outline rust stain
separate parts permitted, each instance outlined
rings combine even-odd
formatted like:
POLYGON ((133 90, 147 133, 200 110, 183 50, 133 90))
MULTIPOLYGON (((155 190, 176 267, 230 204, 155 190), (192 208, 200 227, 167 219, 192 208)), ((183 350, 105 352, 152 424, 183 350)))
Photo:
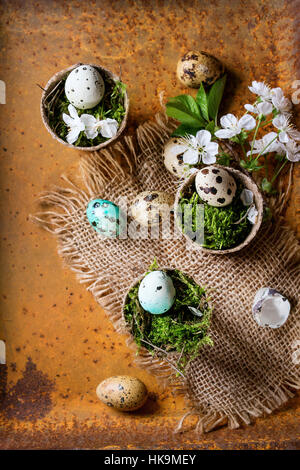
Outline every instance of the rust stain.
POLYGON ((0 412, 4 415, 5 419, 10 420, 15 419, 23 421, 29 421, 33 422, 46 416, 51 411, 52 407, 51 393, 54 389, 54 382, 49 379, 43 372, 38 370, 36 366, 32 361, 31 358, 28 358, 23 376, 17 382, 17 383, 7 390, 3 383, 3 398, 0 402, 0 412))
MULTIPOLYGON (((80 157, 77 151, 65 148, 53 140, 42 125, 39 109, 41 91, 35 83, 44 85, 55 72, 77 62, 99 63, 118 74, 121 67, 123 81, 127 83, 131 104, 128 132, 160 110, 159 93, 164 90, 165 97, 192 92, 181 86, 176 77, 176 63, 187 50, 200 49, 213 54, 223 62, 229 73, 229 78, 222 112, 242 113, 240 106, 252 98, 247 86, 253 80, 264 80, 272 86, 280 86, 291 95, 293 80, 300 79, 299 44, 299 1, 193 0, 152 0, 148 2, 129 0, 73 1, 53 0, 25 1, 0 1, 0 80, 6 81, 7 105, 0 105, 0 183, 1 253, 0 302, 0 338, 6 341, 8 367, 0 366, 0 448, 199 448, 298 448, 300 440, 299 420, 300 408, 300 394, 285 407, 270 417, 257 420, 256 425, 237 430, 221 429, 200 437, 191 432, 174 436, 172 431, 186 410, 183 399, 172 395, 172 389, 162 390, 151 375, 135 366, 133 353, 126 345, 123 337, 116 334, 104 313, 95 303, 83 285, 78 284, 73 273, 62 267, 55 240, 30 223, 28 215, 36 210, 35 202, 39 193, 58 183, 62 174, 70 174, 76 182, 80 157), (150 401, 143 411, 126 415, 107 410, 95 396, 96 385, 108 376, 127 374, 138 376, 157 399, 150 401)), ((294 182, 286 220, 300 236, 300 165, 295 165, 294 182)), ((300 105, 295 105, 296 121, 300 127, 300 105)))

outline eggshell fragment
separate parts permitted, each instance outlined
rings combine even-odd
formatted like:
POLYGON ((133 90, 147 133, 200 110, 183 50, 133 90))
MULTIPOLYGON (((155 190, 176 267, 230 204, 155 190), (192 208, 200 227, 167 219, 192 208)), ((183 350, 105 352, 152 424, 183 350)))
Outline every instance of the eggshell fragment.
POLYGON ((170 217, 170 212, 173 211, 174 201, 174 196, 168 193, 159 191, 145 191, 138 194, 130 208, 132 217, 142 226, 155 225, 159 225, 161 221, 165 220, 170 217))
POLYGON ((255 296, 253 304, 252 309, 253 316, 258 325, 263 327, 267 326, 274 329, 278 328, 286 322, 290 312, 290 303, 287 298, 283 296, 275 289, 269 287, 265 287, 258 290, 255 296))
POLYGON ((103 79, 97 69, 89 65, 81 65, 70 72, 65 83, 65 92, 68 99, 77 109, 90 109, 96 106, 101 100, 104 94, 105 87, 103 79))
POLYGON ((121 411, 131 411, 136 410, 143 406, 147 399, 148 394, 147 389, 143 382, 138 379, 139 378, 123 375, 125 376, 114 376, 106 379, 97 386, 96 393, 99 399, 105 404, 110 407, 112 407, 121 411))
POLYGON ((153 314, 162 314, 167 312, 172 306, 175 300, 176 294, 172 279, 163 271, 152 271, 144 277, 140 284, 138 294, 139 301, 144 310, 153 314))
POLYGON ((202 200, 212 206, 217 207, 223 207, 230 204, 235 196, 237 187, 234 178, 229 173, 229 172, 221 168, 212 166, 208 166, 202 169, 196 174, 195 183, 196 190, 202 200))

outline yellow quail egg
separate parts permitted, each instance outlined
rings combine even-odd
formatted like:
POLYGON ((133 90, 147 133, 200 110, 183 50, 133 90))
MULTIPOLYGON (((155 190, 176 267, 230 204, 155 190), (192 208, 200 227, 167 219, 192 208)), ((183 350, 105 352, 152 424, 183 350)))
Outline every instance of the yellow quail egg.
POLYGON ((195 184, 196 190, 202 200, 212 206, 217 207, 223 207, 229 205, 232 201, 236 193, 237 186, 235 181, 228 171, 219 167, 207 166, 198 171, 195 180, 195 184))

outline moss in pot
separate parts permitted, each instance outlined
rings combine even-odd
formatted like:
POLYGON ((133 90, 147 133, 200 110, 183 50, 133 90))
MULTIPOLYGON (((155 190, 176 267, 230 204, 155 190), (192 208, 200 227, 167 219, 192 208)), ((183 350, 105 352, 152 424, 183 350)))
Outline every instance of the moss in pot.
POLYGON ((263 199, 254 181, 240 171, 216 165, 203 168, 194 173, 184 181, 176 196, 175 207, 175 214, 178 228, 191 244, 202 250, 221 254, 238 251, 247 245, 256 235, 262 222, 263 206, 263 199))
POLYGON ((182 373, 192 359, 197 356, 202 346, 213 344, 208 332, 210 324, 212 310, 205 288, 201 287, 190 277, 178 270, 172 270, 166 269, 157 271, 158 267, 156 261, 150 266, 146 275, 132 286, 126 296, 123 313, 127 328, 131 334, 138 347, 145 347, 152 355, 166 360, 174 358, 178 372, 182 373), (151 272, 162 272, 170 279, 174 286, 176 294, 175 300, 171 308, 163 314, 151 314, 142 307, 139 291, 141 284, 151 272))
POLYGON ((55 139, 67 146, 83 150, 92 151, 100 149, 117 138, 125 128, 127 118, 129 103, 125 84, 121 82, 117 76, 100 66, 77 64, 54 75, 47 84, 42 97, 41 110, 43 121, 47 129, 55 139))

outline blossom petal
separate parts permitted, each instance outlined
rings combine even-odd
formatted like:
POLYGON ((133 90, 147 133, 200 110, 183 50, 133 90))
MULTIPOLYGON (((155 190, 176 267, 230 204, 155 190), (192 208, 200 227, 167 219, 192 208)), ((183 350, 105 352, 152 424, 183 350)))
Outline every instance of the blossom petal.
POLYGON ((223 128, 231 128, 237 126, 238 121, 236 117, 232 114, 229 113, 221 117, 220 122, 223 128))
POLYGON ((72 128, 71 129, 67 135, 66 139, 69 144, 72 144, 77 141, 78 137, 80 133, 80 130, 76 127, 72 128))
POLYGON ((210 154, 212 155, 216 155, 218 152, 219 147, 218 143, 214 142, 209 142, 206 146, 205 148, 205 152, 210 154))
POLYGON ((202 162, 205 164, 212 164, 216 162, 216 156, 212 154, 204 152, 202 155, 202 162))
POLYGON ((95 117, 93 115, 89 114, 82 114, 80 117, 81 121, 85 124, 86 127, 92 127, 96 125, 97 121, 95 117))
POLYGON ((63 113, 62 116, 64 122, 69 126, 71 126, 72 125, 74 120, 71 117, 65 113, 63 113))
POLYGON ((290 140, 289 139, 288 135, 286 131, 281 131, 279 134, 279 141, 282 143, 286 143, 290 140))
POLYGON ((76 108, 71 104, 69 104, 68 109, 70 116, 74 119, 79 118, 76 108))
POLYGON ((211 139, 211 134, 209 131, 205 130, 201 130, 197 132, 196 137, 197 140, 199 145, 202 147, 204 147, 208 144, 210 143, 211 139))
POLYGON ((117 121, 109 118, 105 120, 99 122, 100 130, 101 135, 106 138, 110 138, 114 137, 117 133, 118 129, 118 125, 117 121), (100 124, 101 122, 101 126, 100 124))
POLYGON ((271 113, 273 108, 272 103, 268 103, 270 102, 263 101, 257 105, 257 108, 260 114, 262 114, 266 116, 270 114, 271 113))
POLYGON ((215 136, 221 139, 231 138, 232 137, 236 135, 236 132, 232 130, 228 129, 221 129, 215 132, 215 136))
POLYGON ((248 112, 257 113, 257 110, 253 105, 249 104, 245 104, 244 106, 245 108, 248 112))
POLYGON ((239 127, 246 130, 252 130, 256 125, 256 121, 253 116, 252 116, 248 114, 244 114, 240 119, 238 123, 239 127))
POLYGON ((199 159, 198 151, 197 150, 189 149, 183 153, 183 161, 184 163, 193 165, 198 163, 199 159))

